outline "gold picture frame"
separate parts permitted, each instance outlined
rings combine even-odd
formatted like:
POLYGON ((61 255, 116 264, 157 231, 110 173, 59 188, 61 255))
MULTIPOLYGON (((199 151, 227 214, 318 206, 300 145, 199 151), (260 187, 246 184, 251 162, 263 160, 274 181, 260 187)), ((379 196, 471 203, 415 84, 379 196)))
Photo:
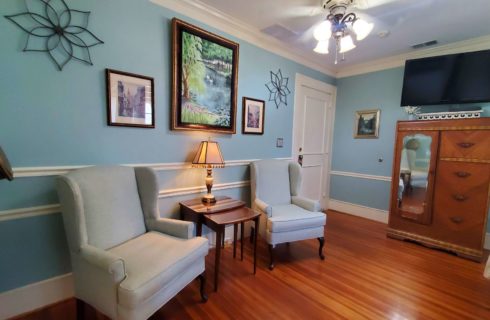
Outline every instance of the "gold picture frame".
POLYGON ((172 19, 172 101, 171 130, 194 130, 232 134, 236 134, 236 119, 238 75, 239 44, 237 43, 176 18, 172 19), (221 97, 218 101, 216 97, 221 97))
POLYGON ((371 109, 369 110, 362 110, 356 111, 355 115, 354 138, 357 139, 375 139, 379 137, 379 133, 380 117, 381 109, 371 109))

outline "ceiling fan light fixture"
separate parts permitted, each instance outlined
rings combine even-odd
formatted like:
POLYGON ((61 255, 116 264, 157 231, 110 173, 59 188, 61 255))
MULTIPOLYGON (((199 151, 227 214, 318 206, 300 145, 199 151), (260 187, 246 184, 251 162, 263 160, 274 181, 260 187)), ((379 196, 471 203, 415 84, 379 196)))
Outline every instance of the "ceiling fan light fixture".
POLYGON ((356 48, 356 46, 353 42, 353 40, 351 36, 349 35, 345 35, 347 36, 342 37, 340 41, 340 48, 339 53, 344 53, 356 48))
POLYGON ((329 52, 328 48, 329 44, 329 41, 327 40, 323 41, 318 41, 317 45, 314 49, 314 52, 321 54, 328 54, 329 52))
POLYGON ((331 36, 331 25, 330 21, 326 20, 325 20, 319 24, 314 30, 314 38, 318 41, 324 41, 328 40, 331 36))
POLYGON ((359 19, 357 19, 353 24, 353 29, 356 34, 356 38, 358 42, 364 39, 370 34, 374 27, 374 23, 369 23, 363 20, 359 19))

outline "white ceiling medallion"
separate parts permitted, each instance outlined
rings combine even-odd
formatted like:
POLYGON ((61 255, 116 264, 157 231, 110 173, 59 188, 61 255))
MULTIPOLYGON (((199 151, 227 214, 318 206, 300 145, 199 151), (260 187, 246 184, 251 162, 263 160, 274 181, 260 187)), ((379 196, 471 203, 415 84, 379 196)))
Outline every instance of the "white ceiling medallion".
POLYGON ((354 12, 347 12, 348 8, 353 5, 354 0, 323 0, 321 3, 322 7, 329 12, 325 20, 318 25, 314 31, 314 37, 318 42, 314 51, 321 54, 329 54, 329 39, 332 38, 335 46, 335 64, 338 64, 338 55, 342 54, 341 61, 345 60, 345 53, 357 47, 356 46, 351 35, 356 35, 356 40, 360 41, 366 38, 373 29, 374 25, 358 18, 354 12))

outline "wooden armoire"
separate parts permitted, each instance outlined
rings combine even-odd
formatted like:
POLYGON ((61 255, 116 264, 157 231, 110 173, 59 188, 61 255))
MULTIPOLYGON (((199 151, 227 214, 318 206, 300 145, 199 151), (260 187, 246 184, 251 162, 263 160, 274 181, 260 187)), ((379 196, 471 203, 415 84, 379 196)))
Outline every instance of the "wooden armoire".
POLYGON ((482 261, 490 194, 490 118, 418 121, 399 121, 397 124, 391 193, 389 224, 387 235, 392 238, 415 241, 424 245, 453 252, 460 256, 478 261, 482 261))

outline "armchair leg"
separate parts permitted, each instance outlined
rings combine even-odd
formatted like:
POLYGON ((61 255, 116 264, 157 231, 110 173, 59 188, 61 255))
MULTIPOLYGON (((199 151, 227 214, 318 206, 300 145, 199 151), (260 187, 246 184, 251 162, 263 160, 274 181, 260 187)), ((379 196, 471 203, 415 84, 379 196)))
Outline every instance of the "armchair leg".
POLYGON ((206 279, 205 272, 204 272, 198 276, 198 278, 200 281, 200 289, 201 301, 204 303, 206 303, 208 299, 208 297, 205 291, 206 281, 206 279))
POLYGON ((274 264, 274 246, 269 244, 270 261, 269 268, 271 270, 273 270, 275 265, 274 264))
POLYGON ((319 237, 318 240, 320 245, 319 248, 319 255, 322 261, 323 260, 325 259, 325 257, 323 253, 324 241, 324 237, 319 237))
POLYGON ((83 320, 85 317, 85 303, 81 300, 77 298, 76 299, 76 316, 77 320, 83 320))

